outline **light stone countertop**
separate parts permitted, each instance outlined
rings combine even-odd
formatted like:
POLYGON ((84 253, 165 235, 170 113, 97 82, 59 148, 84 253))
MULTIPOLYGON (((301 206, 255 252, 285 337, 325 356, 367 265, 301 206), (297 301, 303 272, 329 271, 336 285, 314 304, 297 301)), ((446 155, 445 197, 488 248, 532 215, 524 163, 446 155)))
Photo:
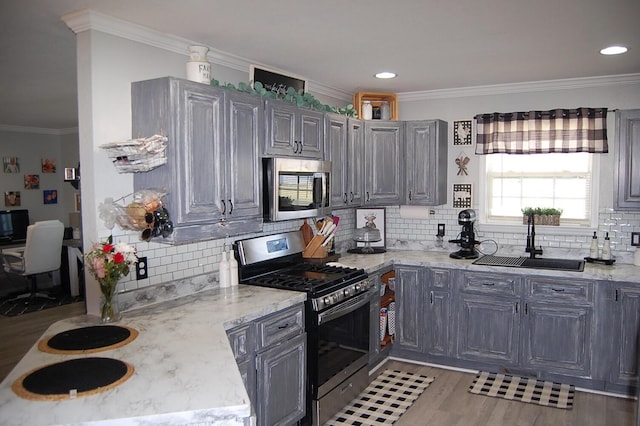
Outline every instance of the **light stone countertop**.
POLYGON ((607 265, 592 263, 586 263, 583 272, 564 271, 509 267, 476 265, 472 264, 475 259, 469 260, 451 259, 448 253, 440 252, 409 250, 389 250, 385 253, 377 254, 343 254, 337 262, 343 265, 363 269, 370 274, 382 268, 395 265, 452 268, 473 271, 479 271, 553 277, 558 277, 640 283, 640 267, 629 264, 619 264, 607 265))
MULTIPOLYGON (((237 425, 243 424, 242 420, 251 416, 251 406, 227 337, 226 330, 305 301, 307 296, 303 293, 240 285, 236 288, 209 290, 125 313, 117 325, 129 326, 139 331, 138 338, 121 348, 85 355, 58 355, 42 353, 35 344, 0 385, 0 425, 49 425, 54 424, 95 425, 204 424, 237 425), (86 356, 109 357, 131 363, 136 370, 128 380, 113 389, 91 396, 61 401, 30 401, 17 396, 11 389, 12 383, 23 374, 45 365, 86 356)), ((43 334, 45 338, 70 329, 99 324, 98 317, 83 315, 55 323, 43 334)))

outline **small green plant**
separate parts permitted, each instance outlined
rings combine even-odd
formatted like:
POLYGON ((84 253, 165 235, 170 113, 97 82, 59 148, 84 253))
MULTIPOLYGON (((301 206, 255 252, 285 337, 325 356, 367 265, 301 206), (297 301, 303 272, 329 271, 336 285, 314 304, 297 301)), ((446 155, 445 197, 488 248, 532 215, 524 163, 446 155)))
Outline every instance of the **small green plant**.
POLYGON ((555 215, 560 216, 564 210, 556 208, 526 207, 521 209, 523 215, 528 216, 532 214, 537 215, 548 215, 553 216, 555 215))

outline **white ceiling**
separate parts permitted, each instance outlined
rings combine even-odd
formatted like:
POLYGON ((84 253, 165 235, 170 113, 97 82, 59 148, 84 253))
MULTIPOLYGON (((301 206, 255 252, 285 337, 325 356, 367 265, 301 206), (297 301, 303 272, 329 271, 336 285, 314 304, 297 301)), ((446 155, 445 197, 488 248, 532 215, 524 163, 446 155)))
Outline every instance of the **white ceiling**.
POLYGON ((363 90, 399 93, 522 82, 640 73, 640 1, 632 0, 410 0, 0 0, 0 94, 0 125, 64 129, 77 127, 75 36, 59 18, 64 14, 86 8, 184 38, 245 59, 302 76, 326 86, 350 93, 363 90), (612 44, 623 44, 629 47, 628 54, 612 57, 601 56, 598 50, 612 44), (381 70, 398 72, 396 80, 374 80, 373 74, 381 70))

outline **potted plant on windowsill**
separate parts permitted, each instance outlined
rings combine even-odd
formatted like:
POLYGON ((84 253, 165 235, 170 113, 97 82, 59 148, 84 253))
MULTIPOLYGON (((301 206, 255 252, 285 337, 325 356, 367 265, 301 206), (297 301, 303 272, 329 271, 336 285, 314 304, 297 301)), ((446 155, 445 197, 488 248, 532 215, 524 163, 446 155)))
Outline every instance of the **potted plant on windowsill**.
POLYGON ((552 208, 530 207, 526 207, 521 210, 523 214, 523 224, 528 224, 528 217, 533 214, 535 226, 536 225, 560 226, 560 217, 562 213, 562 209, 552 208))

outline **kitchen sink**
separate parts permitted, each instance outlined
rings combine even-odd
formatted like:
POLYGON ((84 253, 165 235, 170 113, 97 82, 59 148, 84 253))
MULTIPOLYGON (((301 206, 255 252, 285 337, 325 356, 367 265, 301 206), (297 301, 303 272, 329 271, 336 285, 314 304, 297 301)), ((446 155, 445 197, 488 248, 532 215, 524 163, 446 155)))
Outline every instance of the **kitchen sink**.
POLYGON ((511 257, 487 255, 480 258, 473 262, 474 264, 492 266, 499 266, 523 268, 527 268, 570 271, 582 272, 584 269, 585 260, 546 258, 511 257))

